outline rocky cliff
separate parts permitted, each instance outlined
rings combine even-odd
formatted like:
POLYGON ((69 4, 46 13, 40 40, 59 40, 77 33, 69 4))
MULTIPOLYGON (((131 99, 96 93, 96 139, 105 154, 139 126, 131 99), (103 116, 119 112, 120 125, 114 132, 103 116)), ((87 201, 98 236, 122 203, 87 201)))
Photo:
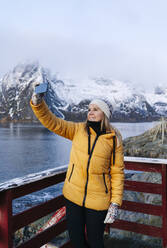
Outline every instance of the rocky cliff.
POLYGON ((167 159, 167 123, 163 118, 162 121, 153 128, 138 136, 130 137, 126 138, 123 142, 124 146, 124 152, 125 156, 140 157, 154 158, 158 158, 167 159))

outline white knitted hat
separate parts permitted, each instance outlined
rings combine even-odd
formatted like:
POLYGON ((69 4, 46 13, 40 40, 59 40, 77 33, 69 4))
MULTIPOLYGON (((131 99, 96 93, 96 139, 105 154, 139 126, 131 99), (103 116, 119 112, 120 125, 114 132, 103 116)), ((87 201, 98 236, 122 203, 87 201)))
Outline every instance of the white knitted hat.
POLYGON ((104 113, 107 117, 109 120, 110 118, 111 113, 110 110, 109 105, 103 100, 99 99, 95 99, 91 101, 89 105, 92 104, 96 104, 104 113))

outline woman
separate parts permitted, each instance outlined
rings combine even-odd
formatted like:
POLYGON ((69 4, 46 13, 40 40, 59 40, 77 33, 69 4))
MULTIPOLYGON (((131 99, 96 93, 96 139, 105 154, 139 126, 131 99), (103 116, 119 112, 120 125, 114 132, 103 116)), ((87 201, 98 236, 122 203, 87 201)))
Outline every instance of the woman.
POLYGON ((69 164, 63 189, 63 194, 66 201, 66 210, 67 226, 72 244, 76 248, 83 248, 87 247, 94 248, 104 248, 103 238, 105 223, 111 223, 116 219, 118 206, 120 206, 122 202, 124 175, 123 149, 121 137, 117 131, 109 124, 110 112, 109 106, 105 101, 98 99, 93 100, 89 105, 88 113, 86 122, 78 123, 66 121, 56 117, 53 113, 50 112, 46 104, 40 94, 35 94, 34 92, 31 102, 31 106, 36 116, 44 126, 53 132, 66 138, 72 140, 72 146, 69 164), (86 228, 86 238, 85 235, 85 226, 86 228))

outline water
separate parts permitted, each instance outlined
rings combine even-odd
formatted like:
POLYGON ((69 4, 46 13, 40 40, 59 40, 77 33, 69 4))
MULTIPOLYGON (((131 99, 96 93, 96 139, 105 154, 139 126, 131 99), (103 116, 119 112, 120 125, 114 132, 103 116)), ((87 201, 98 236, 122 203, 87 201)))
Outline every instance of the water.
MULTIPOLYGON (((20 177, 32 173, 41 171, 63 165, 68 164, 71 146, 71 141, 52 133, 45 128, 39 124, 15 124, 12 123, 8 124, 0 124, 0 168, 0 183, 16 177, 20 177)), ((113 123, 113 125, 119 129, 123 137, 124 138, 140 134, 149 129, 157 124, 156 122, 150 122, 146 123, 113 123)))
POLYGON ((159 124, 157 123, 159 122, 144 122, 140 123, 113 123, 114 126, 118 128, 122 135, 123 139, 127 138, 128 137, 136 136, 141 134, 153 127, 159 124))
MULTIPOLYGON (((39 124, 15 124, 12 123, 8 124, 0 124, 0 183, 4 182, 17 177, 21 177, 32 173, 39 172, 44 170, 54 168, 63 165, 68 164, 71 146, 71 141, 52 133, 45 128, 39 124)), ((13 201, 13 212, 17 213, 24 210, 50 199, 60 194, 62 190, 63 183, 60 184, 41 191, 19 198, 13 201)), ((152 122, 148 123, 114 123, 114 126, 118 128, 122 134, 123 138, 140 134, 149 129, 158 123, 152 122)))
POLYGON ((69 157, 70 150, 71 146, 71 142, 50 132, 39 124, 8 124, 4 125, 0 125, 0 156, 1 160, 0 181, 1 182, 17 177, 26 176, 24 175, 28 174, 41 171, 61 165, 67 164, 69 157))

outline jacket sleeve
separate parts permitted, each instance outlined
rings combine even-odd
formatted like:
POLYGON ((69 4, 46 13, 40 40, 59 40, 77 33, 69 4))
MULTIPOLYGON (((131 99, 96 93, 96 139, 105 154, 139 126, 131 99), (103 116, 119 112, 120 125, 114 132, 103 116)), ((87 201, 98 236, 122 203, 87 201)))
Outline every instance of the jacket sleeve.
POLYGON ((76 131, 77 131, 78 127, 78 125, 80 124, 72 122, 63 120, 55 116, 48 108, 46 104, 43 99, 42 103, 41 103, 37 105, 33 105, 32 100, 30 103, 32 109, 34 113, 41 123, 47 128, 51 131, 65 138, 71 139, 72 141, 76 131))
POLYGON ((111 196, 111 202, 118 204, 120 207, 122 203, 123 194, 124 180, 124 161, 123 146, 121 141, 117 147, 116 146, 115 155, 115 162, 114 166, 112 163, 110 172, 111 174, 111 185, 112 189, 111 196))

